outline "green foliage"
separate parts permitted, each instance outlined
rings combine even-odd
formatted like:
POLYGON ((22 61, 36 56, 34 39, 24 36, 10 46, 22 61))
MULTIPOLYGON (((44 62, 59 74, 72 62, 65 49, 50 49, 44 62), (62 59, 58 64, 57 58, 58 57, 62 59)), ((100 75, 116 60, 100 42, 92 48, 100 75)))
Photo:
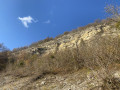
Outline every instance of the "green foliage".
POLYGON ((51 55, 50 58, 53 59, 56 57, 53 55, 51 55))
POLYGON ((116 28, 119 29, 120 29, 120 21, 118 21, 115 25, 116 28))
POLYGON ((25 64, 23 60, 21 60, 18 65, 19 67, 23 67, 25 64))

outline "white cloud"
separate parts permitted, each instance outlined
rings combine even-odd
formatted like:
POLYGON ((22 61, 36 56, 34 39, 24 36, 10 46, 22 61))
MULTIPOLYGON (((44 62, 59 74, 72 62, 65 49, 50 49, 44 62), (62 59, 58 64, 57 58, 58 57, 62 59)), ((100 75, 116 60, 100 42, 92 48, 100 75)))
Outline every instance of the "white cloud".
POLYGON ((30 27, 27 25, 30 23, 37 22, 30 16, 26 16, 28 17, 18 17, 18 18, 23 24, 26 28, 30 27))
POLYGON ((52 22, 49 20, 45 21, 44 23, 48 24, 52 22))

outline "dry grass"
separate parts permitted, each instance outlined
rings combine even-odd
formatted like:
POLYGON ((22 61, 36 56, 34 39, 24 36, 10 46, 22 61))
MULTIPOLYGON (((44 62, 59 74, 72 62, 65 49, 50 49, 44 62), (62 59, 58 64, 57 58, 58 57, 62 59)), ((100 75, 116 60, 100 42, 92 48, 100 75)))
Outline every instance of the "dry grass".
POLYGON ((32 55, 30 54, 24 53, 15 57, 16 60, 14 62, 9 62, 9 66, 6 70, 12 74, 16 76, 20 76, 20 77, 24 76, 35 75, 36 77, 36 78, 42 75, 43 76, 47 74, 65 74, 79 70, 85 68, 94 72, 94 71, 98 71, 99 72, 97 76, 102 79, 104 83, 103 87, 106 88, 110 88, 107 90, 113 90, 114 86, 117 88, 119 88, 119 83, 116 81, 114 81, 113 73, 119 67, 120 61, 120 38, 118 37, 95 37, 91 42, 87 43, 83 41, 81 41, 83 42, 79 45, 76 44, 76 48, 67 48, 63 51, 59 51, 56 53, 51 53, 47 55, 43 56, 35 55, 37 54, 32 55), (112 84, 108 85, 107 84, 110 80, 112 84), (103 75, 99 74, 100 73, 99 71, 100 69, 103 75))

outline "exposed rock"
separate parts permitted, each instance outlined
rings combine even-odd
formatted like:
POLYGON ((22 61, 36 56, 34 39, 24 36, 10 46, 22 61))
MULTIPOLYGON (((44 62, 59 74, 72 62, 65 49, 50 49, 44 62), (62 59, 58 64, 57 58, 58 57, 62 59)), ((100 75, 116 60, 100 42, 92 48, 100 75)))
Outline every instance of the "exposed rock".
POLYGON ((45 85, 45 81, 43 81, 42 80, 41 85, 45 85))
POLYGON ((27 49, 23 50, 29 53, 32 53, 30 52, 38 54, 48 53, 55 52, 59 50, 63 50, 62 49, 73 47, 72 48, 76 47, 76 43, 78 45, 80 45, 81 41, 81 39, 84 41, 90 41, 91 39, 92 38, 97 35, 105 36, 106 34, 106 36, 109 35, 116 36, 120 36, 120 30, 118 30, 115 28, 111 28, 111 26, 109 25, 104 26, 106 25, 98 25, 94 27, 92 26, 88 28, 87 28, 84 30, 73 32, 70 33, 66 35, 64 35, 54 40, 51 40, 51 41, 39 44, 35 47, 31 47, 27 49))
MULTIPOLYGON (((41 75, 34 79, 31 77, 27 77, 16 79, 12 77, 2 77, 0 83, 0 90, 37 90, 102 90, 102 83, 101 79, 99 79, 99 77, 95 76, 93 74, 86 72, 82 73, 78 71, 78 72, 67 75, 51 75, 47 76, 47 74, 45 75, 41 75), (34 80, 34 82, 29 82, 32 80, 34 80), (98 79, 96 80, 96 77, 97 77, 98 79)), ((74 32, 70 32, 70 33, 66 35, 62 35, 62 36, 54 40, 48 41, 50 42, 46 42, 36 45, 38 46, 30 47, 21 51, 17 52, 17 54, 19 54, 23 52, 34 54, 40 54, 38 55, 47 54, 53 52, 55 52, 59 50, 63 50, 66 48, 75 48, 76 46, 81 44, 82 41, 87 42, 91 40, 96 36, 98 35, 101 36, 108 36, 106 35, 117 37, 115 36, 120 36, 120 30, 118 30, 115 28, 111 28, 111 26, 107 25, 99 25, 95 26, 91 26, 89 27, 84 30, 74 32)), ((115 78, 119 79, 120 77, 120 73, 118 72, 117 71, 114 75, 115 78)))

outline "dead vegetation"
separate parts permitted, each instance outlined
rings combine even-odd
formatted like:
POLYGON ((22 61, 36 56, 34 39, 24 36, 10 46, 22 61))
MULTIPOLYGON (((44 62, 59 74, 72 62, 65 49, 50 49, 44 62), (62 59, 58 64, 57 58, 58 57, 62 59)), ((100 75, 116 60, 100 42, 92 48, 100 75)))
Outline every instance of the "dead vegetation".
POLYGON ((8 62, 8 52, 9 52, 7 48, 2 44, 0 44, 0 71, 6 68, 6 66, 8 62))
POLYGON ((120 84, 117 80, 116 82, 116 78, 114 78, 113 74, 118 68, 117 63, 119 66, 120 62, 120 38, 118 37, 107 36, 103 37, 97 36, 93 38, 89 43, 82 40, 80 45, 77 45, 76 43, 76 48, 66 48, 66 49, 62 51, 58 51, 57 53, 50 53, 47 55, 40 56, 35 54, 33 55, 25 53, 15 56, 10 55, 9 58, 9 62, 7 67, 6 70, 8 74, 11 74, 18 77, 31 76, 31 75, 35 76, 34 80, 40 79, 42 77, 47 74, 67 74, 85 68, 89 69, 92 72, 99 72, 96 75, 95 73, 96 79, 102 79, 104 83, 102 86, 104 90, 119 90, 120 88, 119 84, 120 84), (101 74, 98 74, 100 73, 101 71, 101 74), (106 88, 108 89, 105 89, 106 88))

